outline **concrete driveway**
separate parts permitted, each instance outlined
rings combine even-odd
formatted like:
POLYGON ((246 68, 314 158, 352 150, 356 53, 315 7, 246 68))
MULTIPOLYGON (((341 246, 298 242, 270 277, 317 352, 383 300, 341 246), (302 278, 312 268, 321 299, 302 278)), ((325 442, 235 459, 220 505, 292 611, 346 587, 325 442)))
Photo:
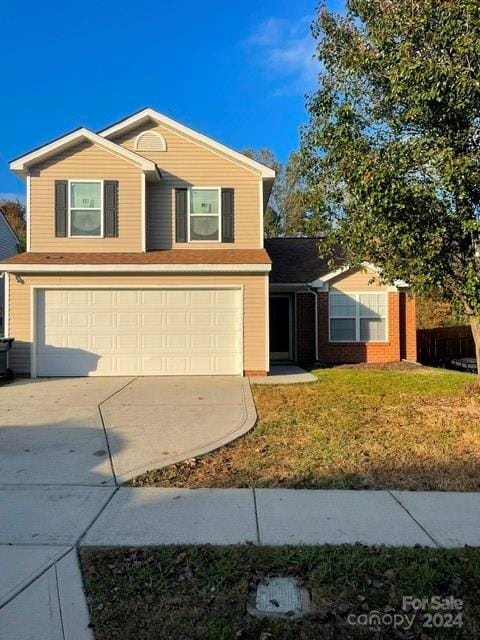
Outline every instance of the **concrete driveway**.
POLYGON ((22 380, 0 387, 0 485, 113 485, 125 482, 149 469, 162 467, 207 452, 224 444, 248 431, 255 424, 256 414, 248 381, 242 377, 203 377, 77 378, 22 380))

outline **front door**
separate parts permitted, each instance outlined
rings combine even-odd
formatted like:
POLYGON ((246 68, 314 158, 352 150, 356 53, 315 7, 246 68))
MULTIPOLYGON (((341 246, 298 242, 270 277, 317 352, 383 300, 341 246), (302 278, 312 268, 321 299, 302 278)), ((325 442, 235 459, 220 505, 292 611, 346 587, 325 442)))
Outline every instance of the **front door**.
POLYGON ((292 360, 293 356, 292 351, 292 299, 290 295, 271 295, 269 303, 270 317, 270 357, 272 361, 283 361, 292 360))

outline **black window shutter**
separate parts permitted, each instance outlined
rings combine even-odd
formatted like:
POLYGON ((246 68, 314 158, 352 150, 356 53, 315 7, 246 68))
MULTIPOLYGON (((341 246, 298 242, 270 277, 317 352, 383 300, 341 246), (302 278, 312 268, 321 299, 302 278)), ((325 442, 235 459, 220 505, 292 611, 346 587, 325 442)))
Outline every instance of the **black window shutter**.
POLYGON ((67 221, 68 199, 68 181, 64 180, 55 180, 55 237, 66 237, 67 233, 67 221))
POLYGON ((230 243, 234 242, 234 188, 222 188, 222 242, 230 243))
POLYGON ((176 242, 187 242, 187 189, 183 188, 177 188, 175 191, 175 230, 176 242))
POLYGON ((103 214, 104 216, 104 237, 118 237, 118 181, 110 180, 104 180, 104 198, 103 202, 104 210, 103 214))

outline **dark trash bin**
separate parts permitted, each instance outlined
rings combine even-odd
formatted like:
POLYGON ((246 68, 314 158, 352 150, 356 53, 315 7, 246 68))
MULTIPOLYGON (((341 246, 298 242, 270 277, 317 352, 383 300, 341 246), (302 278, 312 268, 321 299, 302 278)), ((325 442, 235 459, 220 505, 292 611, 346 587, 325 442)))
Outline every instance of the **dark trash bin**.
POLYGON ((9 352, 14 341, 14 338, 0 338, 0 378, 4 378, 10 381, 13 377, 13 371, 9 367, 9 352))

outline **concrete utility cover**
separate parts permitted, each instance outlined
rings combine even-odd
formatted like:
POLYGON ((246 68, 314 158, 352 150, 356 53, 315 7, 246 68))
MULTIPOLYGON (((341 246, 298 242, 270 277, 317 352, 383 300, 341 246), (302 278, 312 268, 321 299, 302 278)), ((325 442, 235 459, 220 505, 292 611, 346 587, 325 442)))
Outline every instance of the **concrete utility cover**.
POLYGON ((298 581, 292 577, 271 577, 258 584, 254 601, 254 605, 249 607, 249 612, 255 615, 261 615, 285 617, 296 617, 304 615, 308 613, 310 606, 310 597, 308 591, 298 585, 298 581))

